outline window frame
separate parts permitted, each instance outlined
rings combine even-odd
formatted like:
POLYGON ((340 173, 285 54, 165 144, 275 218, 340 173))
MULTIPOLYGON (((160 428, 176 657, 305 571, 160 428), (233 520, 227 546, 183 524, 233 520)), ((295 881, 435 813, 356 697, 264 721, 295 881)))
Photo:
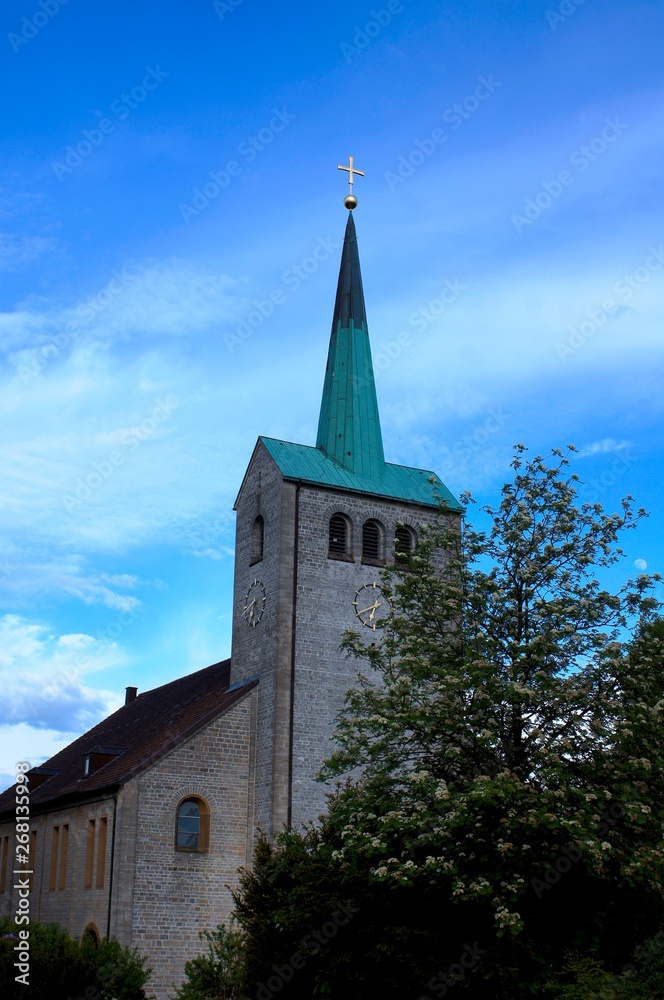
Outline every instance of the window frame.
POLYGON ((372 517, 367 519, 362 526, 362 551, 361 560, 362 564, 376 566, 383 566, 386 564, 385 551, 385 529, 383 523, 376 518, 372 517), (377 555, 373 556, 366 553, 365 548, 366 545, 365 532, 368 526, 376 527, 377 535, 377 555))
POLYGON ((417 536, 415 531, 410 525, 401 523, 395 527, 394 544, 393 548, 395 563, 406 564, 410 559, 417 544, 417 536), (400 546, 399 541, 399 533, 408 537, 408 548, 404 550, 400 546))
POLYGON ((188 794, 181 799, 176 806, 175 813, 174 850, 179 853, 201 854, 209 853, 210 829, 210 808, 208 803, 202 796, 195 794, 188 794), (178 845, 180 810, 187 802, 194 802, 199 808, 199 819, 198 842, 196 848, 178 845))
POLYGON ((251 543, 250 566, 262 561, 264 557, 264 549, 265 521, 263 516, 259 514, 255 518, 252 524, 251 533, 251 543))
POLYGON ((327 558, 333 560, 353 562, 354 558, 352 551, 352 541, 353 525, 351 520, 348 515, 341 511, 335 511, 330 517, 328 523, 327 552, 327 558), (333 522, 336 518, 343 522, 345 534, 343 551, 339 551, 332 548, 330 543, 333 541, 333 522))

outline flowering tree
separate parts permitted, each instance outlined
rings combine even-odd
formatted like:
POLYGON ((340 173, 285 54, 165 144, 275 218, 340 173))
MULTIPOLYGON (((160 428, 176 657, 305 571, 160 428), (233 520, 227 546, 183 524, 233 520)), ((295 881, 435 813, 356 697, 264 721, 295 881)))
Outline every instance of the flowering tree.
MULTIPOLYGON (((662 851, 664 744, 662 645, 653 590, 658 578, 641 575, 614 594, 601 586, 596 574, 620 559, 619 536, 645 515, 626 497, 618 514, 606 514, 598 504, 578 503, 577 477, 569 472, 569 458, 556 450, 550 467, 539 456, 528 462, 523 446, 517 446, 512 479, 502 489, 499 506, 485 508, 491 527, 485 532, 443 516, 404 567, 386 570, 385 581, 394 610, 382 642, 368 647, 360 634, 347 634, 344 649, 373 668, 349 694, 337 728, 338 750, 324 768, 325 777, 340 776, 361 765, 364 777, 331 800, 331 815, 343 842, 333 855, 342 866, 363 856, 375 880, 411 887, 435 884, 460 904, 492 911, 495 933, 525 940, 534 929, 535 939, 560 900, 565 902, 558 938, 566 939, 561 927, 575 928, 570 909, 583 897, 595 909, 589 929, 597 937, 605 920, 608 940, 619 899, 625 916, 634 905, 646 922, 660 912, 664 872, 662 851)), ((567 943, 573 948, 578 936, 576 928, 567 943)))

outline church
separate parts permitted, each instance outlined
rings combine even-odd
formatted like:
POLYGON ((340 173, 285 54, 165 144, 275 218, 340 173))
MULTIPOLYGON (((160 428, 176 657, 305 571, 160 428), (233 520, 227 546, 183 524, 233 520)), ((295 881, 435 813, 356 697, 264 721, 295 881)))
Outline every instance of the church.
MULTIPOLYGON (((144 954, 153 970, 150 991, 163 1000, 182 982, 184 963, 202 950, 197 932, 229 920, 239 867, 250 866, 257 829, 270 836, 315 820, 325 807, 326 787, 315 780, 319 767, 332 750, 333 721, 357 675, 357 664, 340 654, 341 636, 352 628, 379 642, 382 619, 390 612, 380 587, 381 568, 413 547, 423 526, 432 523, 441 505, 454 518, 462 508, 434 472, 385 462, 372 364, 354 218, 353 162, 350 158, 347 218, 315 447, 259 436, 238 493, 231 657, 148 692, 127 688, 125 705, 45 763, 29 770, 30 913, 33 920, 58 922, 73 935, 113 936, 144 954)), ((0 915, 13 915, 19 902, 12 872, 16 847, 14 788, 0 794, 0 915)))

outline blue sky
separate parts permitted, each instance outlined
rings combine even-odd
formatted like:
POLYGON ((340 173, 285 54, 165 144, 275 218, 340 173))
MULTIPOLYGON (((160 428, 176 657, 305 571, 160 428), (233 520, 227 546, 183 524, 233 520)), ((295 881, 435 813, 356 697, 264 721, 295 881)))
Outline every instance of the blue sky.
POLYGON ((85 4, 80 0, 8 0, 0 13, 3 99, 0 189, 1 497, 0 783, 6 784, 16 759, 42 760, 122 703, 126 684, 147 689, 229 655, 234 500, 258 434, 314 443, 343 229, 346 186, 338 167, 352 153, 360 170, 356 218, 387 460, 435 469, 455 494, 469 488, 482 503, 495 501, 517 440, 537 453, 574 442, 585 495, 613 509, 627 492, 652 514, 626 541, 621 575, 663 570, 664 504, 661 496, 664 335, 664 62, 664 2, 391 0, 387 3, 271 3, 259 0, 85 4))

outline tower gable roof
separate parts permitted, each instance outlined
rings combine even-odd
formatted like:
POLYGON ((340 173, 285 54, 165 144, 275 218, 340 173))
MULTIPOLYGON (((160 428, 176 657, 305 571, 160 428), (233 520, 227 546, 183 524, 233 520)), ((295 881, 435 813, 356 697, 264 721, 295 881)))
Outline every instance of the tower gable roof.
POLYGON ((442 503, 448 510, 458 512, 462 510, 460 504, 436 474, 430 471, 383 462, 382 475, 376 477, 353 472, 326 455, 318 448, 260 436, 261 441, 285 480, 297 481, 427 506, 437 507, 442 503))

